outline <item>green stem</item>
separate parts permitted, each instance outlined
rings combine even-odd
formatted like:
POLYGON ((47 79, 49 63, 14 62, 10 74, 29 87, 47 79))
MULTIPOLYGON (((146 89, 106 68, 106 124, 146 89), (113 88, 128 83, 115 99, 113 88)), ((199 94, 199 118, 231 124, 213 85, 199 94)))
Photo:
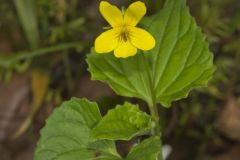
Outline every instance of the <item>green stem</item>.
POLYGON ((150 113, 152 117, 155 122, 156 125, 154 129, 153 134, 154 136, 158 136, 160 140, 160 151, 158 156, 158 160, 163 160, 162 148, 161 133, 161 129, 159 120, 159 118, 160 120, 159 115, 156 103, 155 98, 152 98, 152 103, 153 101, 152 105, 149 105, 150 113))
POLYGON ((157 108, 156 103, 155 101, 151 101, 153 102, 147 106, 149 106, 150 113, 153 119, 156 124, 155 128, 154 129, 153 135, 159 136, 160 134, 161 128, 160 130, 159 120, 159 116, 157 108))
POLYGON ((160 151, 158 155, 158 160, 163 160, 163 156, 162 147, 161 134, 160 137, 160 143, 159 141, 160 145, 160 151))
POLYGON ((154 7, 156 8, 154 8, 157 13, 160 9, 162 5, 162 0, 155 0, 155 4, 154 7))
POLYGON ((67 85, 68 91, 70 95, 71 95, 74 89, 74 84, 71 71, 70 62, 68 55, 68 54, 67 52, 63 52, 63 62, 65 69, 65 74, 67 85))
POLYGON ((156 96, 154 90, 154 80, 151 75, 150 70, 150 66, 149 66, 147 58, 144 55, 144 53, 141 53, 142 60, 144 64, 147 69, 147 72, 149 83, 151 95, 151 100, 152 101, 148 102, 148 106, 150 111, 150 113, 155 123, 155 127, 154 127, 152 135, 154 136, 158 136, 160 140, 159 142, 160 144, 160 152, 158 156, 158 160, 163 160, 161 138, 161 129, 159 119, 160 119, 159 116, 157 105, 156 96))
POLYGON ((26 60, 34 58, 40 56, 50 53, 55 53, 53 52, 61 51, 76 47, 82 44, 79 43, 81 42, 73 42, 69 43, 66 43, 60 44, 53 46, 45 48, 43 48, 30 52, 23 52, 19 54, 15 54, 12 56, 2 56, 0 53, 0 67, 4 68, 8 68, 13 64, 17 63, 22 60, 26 60))

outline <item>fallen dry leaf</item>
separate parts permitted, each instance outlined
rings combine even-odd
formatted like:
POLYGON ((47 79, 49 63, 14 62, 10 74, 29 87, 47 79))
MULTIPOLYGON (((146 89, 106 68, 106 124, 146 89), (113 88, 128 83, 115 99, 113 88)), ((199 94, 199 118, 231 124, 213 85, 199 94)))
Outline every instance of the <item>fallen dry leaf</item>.
POLYGON ((49 78, 48 74, 42 71, 38 70, 32 70, 31 75, 31 86, 33 97, 33 99, 31 105, 31 109, 29 113, 24 121, 18 129, 13 135, 12 137, 13 139, 17 138, 23 134, 29 127, 35 114, 40 108, 45 96, 46 92, 48 88, 49 78))

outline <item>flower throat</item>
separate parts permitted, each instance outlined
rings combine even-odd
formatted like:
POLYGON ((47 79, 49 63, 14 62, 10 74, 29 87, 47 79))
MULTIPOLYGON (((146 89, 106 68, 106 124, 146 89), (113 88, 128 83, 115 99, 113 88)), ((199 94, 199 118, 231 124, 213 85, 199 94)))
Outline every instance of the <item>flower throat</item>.
POLYGON ((123 28, 121 32, 119 37, 119 41, 127 42, 130 38, 130 34, 128 30, 124 27, 123 28))

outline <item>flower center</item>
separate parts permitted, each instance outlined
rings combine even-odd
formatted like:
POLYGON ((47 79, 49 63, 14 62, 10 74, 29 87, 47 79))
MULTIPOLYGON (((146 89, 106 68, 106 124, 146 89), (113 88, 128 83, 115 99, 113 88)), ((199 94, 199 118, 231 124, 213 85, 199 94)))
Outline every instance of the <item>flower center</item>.
POLYGON ((119 41, 127 42, 130 38, 130 35, 129 30, 125 27, 123 27, 121 32, 119 36, 119 41))

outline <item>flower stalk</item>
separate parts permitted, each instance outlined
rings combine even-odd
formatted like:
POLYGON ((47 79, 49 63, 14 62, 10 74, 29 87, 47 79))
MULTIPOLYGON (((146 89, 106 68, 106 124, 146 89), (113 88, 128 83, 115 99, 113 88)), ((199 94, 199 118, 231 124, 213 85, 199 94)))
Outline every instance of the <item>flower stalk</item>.
POLYGON ((160 119, 156 103, 155 101, 152 105, 149 105, 150 113, 155 123, 155 126, 152 132, 152 135, 157 136, 159 137, 160 141, 159 140, 160 146, 160 151, 158 156, 158 160, 163 160, 162 148, 161 135, 161 129, 159 119, 160 119))
MULTIPOLYGON (((155 125, 152 131, 152 136, 158 136, 160 140, 159 142, 160 144, 160 151, 158 155, 158 159, 156 160, 163 160, 162 148, 161 135, 161 130, 159 113, 158 111, 156 97, 154 90, 154 80, 151 76, 149 68, 147 71, 148 79, 150 84, 151 100, 152 101, 148 102, 148 106, 150 111, 150 113, 155 124, 155 125)), ((142 61, 147 69, 150 67, 148 63, 147 59, 144 54, 141 54, 142 61)))

